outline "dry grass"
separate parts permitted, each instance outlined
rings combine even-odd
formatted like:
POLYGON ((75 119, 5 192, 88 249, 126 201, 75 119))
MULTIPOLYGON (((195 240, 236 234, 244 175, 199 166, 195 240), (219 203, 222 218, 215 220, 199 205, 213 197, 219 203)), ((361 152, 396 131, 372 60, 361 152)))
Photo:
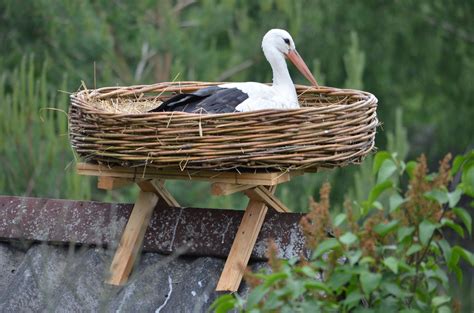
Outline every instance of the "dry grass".
POLYGON ((145 113, 158 107, 162 102, 157 99, 152 98, 146 99, 132 99, 114 98, 112 99, 94 99, 91 105, 100 110, 107 113, 115 113, 134 114, 138 114, 145 113))

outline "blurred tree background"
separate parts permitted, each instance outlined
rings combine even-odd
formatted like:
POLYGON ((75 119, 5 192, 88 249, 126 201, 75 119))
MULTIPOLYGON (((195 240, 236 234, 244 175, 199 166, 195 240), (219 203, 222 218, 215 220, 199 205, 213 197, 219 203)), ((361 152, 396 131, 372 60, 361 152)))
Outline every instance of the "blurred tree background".
MULTIPOLYGON (((89 88, 116 85, 148 84, 173 80, 271 82, 271 71, 260 49, 262 36, 271 28, 285 28, 292 34, 298 49, 320 83, 329 86, 363 89, 375 94, 379 100, 378 112, 382 125, 377 136, 377 146, 399 154, 403 158, 426 154, 432 166, 448 152, 459 154, 473 147, 474 139, 473 79, 474 65, 474 2, 469 0, 403 0, 330 1, 246 0, 160 0, 30 1, 0 0, 0 194, 116 201, 132 201, 137 190, 96 191, 94 179, 74 175, 74 156, 67 137, 68 94, 80 88, 82 80, 89 88)), ((363 164, 297 178, 278 191, 288 206, 304 212, 308 206, 308 198, 315 194, 323 181, 329 181, 333 184, 332 203, 342 203, 344 196, 350 195, 355 199, 364 199, 368 191, 372 158, 368 157, 363 164)), ((243 199, 234 196, 222 199, 207 198, 206 184, 171 183, 169 187, 186 206, 242 207, 243 199)), ((305 83, 304 79, 290 66, 295 83, 305 83)))
MULTIPOLYGON (((227 0, 97 1, 27 1, 1 0, 0 5, 0 159, 2 172, 0 176, 0 193, 35 196, 119 200, 131 200, 130 194, 97 192, 89 179, 76 177, 72 171, 74 158, 67 139, 67 121, 68 93, 77 90, 83 81, 89 88, 114 85, 148 84, 172 80, 233 81, 271 81, 271 71, 259 47, 263 34, 270 28, 285 28, 292 34, 299 50, 320 82, 330 86, 365 89, 379 98, 379 117, 382 122, 377 139, 377 147, 413 156, 425 152, 432 163, 447 152, 461 153, 473 145, 474 123, 473 97, 474 47, 474 5, 473 1, 445 0, 419 1, 415 0, 395 1, 370 0, 351 3, 344 1, 227 0)), ((335 196, 339 201, 348 192, 355 194, 363 192, 353 179, 362 179, 363 168, 356 166, 298 179, 278 192, 297 210, 306 210, 308 197, 312 195, 323 180, 330 180, 335 186, 335 196)), ((175 192, 186 189, 185 205, 242 205, 239 199, 209 200, 203 196, 204 185, 193 186, 192 190, 174 184, 170 187, 175 192)), ((305 83, 302 77, 291 67, 295 82, 305 83)))

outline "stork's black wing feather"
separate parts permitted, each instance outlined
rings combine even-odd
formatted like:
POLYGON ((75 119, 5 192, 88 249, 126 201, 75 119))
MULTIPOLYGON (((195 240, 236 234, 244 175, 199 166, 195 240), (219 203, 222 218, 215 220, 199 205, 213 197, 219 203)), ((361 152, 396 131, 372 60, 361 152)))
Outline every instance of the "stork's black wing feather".
POLYGON ((184 94, 179 94, 165 101, 157 108, 151 111, 180 111, 194 113, 225 113, 234 112, 237 106, 248 98, 247 94, 236 88, 225 88, 215 86, 209 87, 198 90, 196 92, 184 94))

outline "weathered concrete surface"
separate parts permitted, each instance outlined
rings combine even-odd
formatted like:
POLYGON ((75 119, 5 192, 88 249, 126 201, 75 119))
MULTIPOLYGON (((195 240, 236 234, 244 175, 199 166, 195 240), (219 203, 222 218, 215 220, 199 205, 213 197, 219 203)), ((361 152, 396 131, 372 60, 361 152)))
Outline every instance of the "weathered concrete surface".
MULTIPOLYGON (((0 240, 4 239, 8 240, 18 238, 35 241, 43 241, 59 243, 75 242, 87 245, 109 246, 114 247, 118 241, 132 208, 132 204, 119 204, 95 202, 4 196, 0 196, 0 240)), ((160 202, 155 209, 144 239, 144 251, 170 254, 186 246, 184 254, 196 256, 215 256, 223 258, 228 255, 244 211, 191 208, 170 208, 160 202)), ((304 248, 304 237, 299 227, 299 221, 302 215, 297 213, 280 213, 269 209, 251 256, 255 260, 263 260, 266 254, 266 246, 268 238, 274 238, 279 249, 280 257, 287 258, 301 255, 304 248)))
MULTIPOLYGON (((111 251, 99 248, 54 246, 46 244, 34 244, 27 248, 22 248, 20 244, 0 243, 0 312, 169 312, 205 312, 218 294, 214 290, 224 263, 222 259, 207 257, 186 257, 166 256, 155 253, 144 253, 126 285, 122 287, 113 287, 103 283, 112 255, 111 251)), ((241 292, 246 292, 245 287, 241 286, 241 292)), ((253 266, 263 266, 260 262, 253 266)))
MULTIPOLYGON (((157 205, 145 237, 144 250, 136 264, 127 284, 122 287, 113 287, 104 283, 120 235, 131 211, 132 205, 92 202, 0 196, 0 241, 0 263, 0 312, 205 312, 218 295, 214 290, 224 265, 224 259, 231 247, 234 237, 243 215, 242 211, 185 208, 170 208, 161 204, 157 205)), ((269 210, 252 255, 255 261, 264 258, 268 238, 275 239, 281 257, 297 256, 301 253, 304 243, 298 224, 301 214, 282 214, 269 210)), ((244 295, 247 291, 244 284, 238 292, 244 295)), ((253 263, 252 267, 263 267, 265 263, 253 263)))

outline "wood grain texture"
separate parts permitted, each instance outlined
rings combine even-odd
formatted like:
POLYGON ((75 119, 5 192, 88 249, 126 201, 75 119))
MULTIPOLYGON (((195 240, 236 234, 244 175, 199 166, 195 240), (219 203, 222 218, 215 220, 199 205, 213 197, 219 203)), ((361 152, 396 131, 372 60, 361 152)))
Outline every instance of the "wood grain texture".
POLYGON ((133 184, 133 180, 120 178, 108 177, 103 176, 99 176, 98 179, 97 187, 100 189, 107 190, 112 190, 124 187, 133 184))
POLYGON ((138 183, 139 186, 142 191, 148 192, 152 192, 156 194, 165 201, 168 206, 173 207, 180 207, 179 203, 178 202, 169 191, 165 188, 164 181, 162 180, 156 179, 152 179, 154 180, 147 180, 139 182, 138 183))
MULTIPOLYGON (((240 284, 254 246, 266 215, 268 209, 265 203, 255 200, 250 199, 240 225, 229 254, 215 291, 229 291, 234 292, 238 290, 240 284)), ((273 194, 275 192, 276 186, 271 186, 269 192, 273 194)))
POLYGON ((136 258, 142 247, 144 236, 154 209, 158 201, 158 196, 153 193, 140 191, 138 198, 135 204, 128 222, 123 233, 118 247, 113 259, 110 269, 110 276, 106 282, 112 285, 121 285, 126 282, 135 262, 136 258))
POLYGON ((267 204, 270 207, 274 209, 278 212, 284 213, 285 212, 291 212, 291 210, 283 203, 270 192, 265 188, 262 186, 257 186, 257 187, 250 189, 244 191, 245 194, 251 199, 263 202, 267 204))
POLYGON ((215 196, 221 196, 228 195, 242 191, 255 187, 255 185, 243 185, 239 184, 221 183, 213 183, 211 186, 211 194, 215 196))
POLYGON ((216 83, 190 82, 179 81, 156 84, 124 87, 108 87, 92 90, 81 90, 71 95, 71 105, 69 113, 69 130, 72 148, 84 159, 111 166, 167 168, 246 171, 253 170, 262 172, 269 170, 284 172, 302 169, 312 170, 321 167, 339 167, 359 162, 374 149, 376 129, 379 124, 376 112, 378 99, 372 94, 364 91, 326 87, 295 86, 301 108, 288 110, 264 110, 237 113, 203 114, 180 112, 150 112, 146 110, 132 113, 120 110, 122 104, 133 102, 137 108, 144 101, 160 103, 176 94, 193 92, 199 89, 216 85, 216 83), (119 110, 109 110, 103 107, 104 102, 113 104, 119 110))
POLYGON ((131 179, 137 181, 157 178, 162 179, 191 180, 199 181, 218 182, 237 184, 242 184, 265 185, 270 186, 289 181, 293 176, 303 174, 302 171, 287 172, 251 173, 239 173, 235 171, 221 171, 197 170, 161 169, 141 167, 137 168, 115 167, 110 167, 96 164, 84 163, 78 163, 76 166, 77 173, 81 175, 94 176, 105 176, 110 177, 131 179))

